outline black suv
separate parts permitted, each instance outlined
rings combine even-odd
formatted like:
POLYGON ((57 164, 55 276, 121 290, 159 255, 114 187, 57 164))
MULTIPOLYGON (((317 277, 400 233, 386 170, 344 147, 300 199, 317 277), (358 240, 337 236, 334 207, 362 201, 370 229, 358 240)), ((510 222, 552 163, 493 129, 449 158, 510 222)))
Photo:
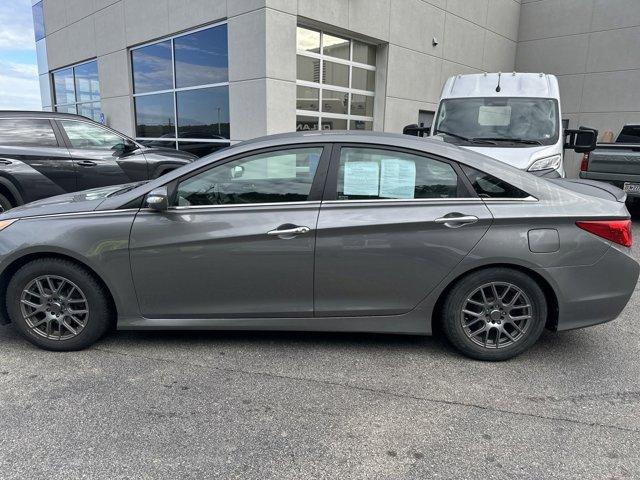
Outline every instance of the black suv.
POLYGON ((120 133, 84 117, 68 114, 45 112, 18 112, 0 111, 0 211, 43 198, 65 193, 100 187, 152 179, 190 162, 198 158, 191 154, 167 148, 148 148, 120 133))

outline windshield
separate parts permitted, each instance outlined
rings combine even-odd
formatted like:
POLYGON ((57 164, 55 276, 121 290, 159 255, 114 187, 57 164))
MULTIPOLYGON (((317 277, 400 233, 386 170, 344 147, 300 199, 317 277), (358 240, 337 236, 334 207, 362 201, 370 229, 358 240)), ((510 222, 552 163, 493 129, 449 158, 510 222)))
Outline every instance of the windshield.
POLYGON ((509 98, 488 98, 459 98, 442 100, 437 116, 434 134, 441 134, 448 140, 485 144, 491 142, 502 146, 552 145, 556 143, 559 137, 559 122, 558 105, 556 99, 515 97, 509 98))

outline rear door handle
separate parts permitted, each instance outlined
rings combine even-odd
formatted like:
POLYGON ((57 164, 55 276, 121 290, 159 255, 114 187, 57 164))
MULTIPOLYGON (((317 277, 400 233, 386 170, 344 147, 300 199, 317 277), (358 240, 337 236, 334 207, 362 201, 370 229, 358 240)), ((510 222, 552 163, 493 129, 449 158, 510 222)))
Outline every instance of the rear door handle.
POLYGON ((310 230, 310 228, 305 226, 296 226, 291 228, 279 229, 275 229, 267 232, 267 235, 272 236, 286 237, 291 238, 299 235, 308 233, 310 230))
POLYGON ((475 223, 479 220, 478 217, 471 215, 467 215, 457 214, 453 213, 446 216, 435 219, 435 223, 444 225, 449 228, 458 228, 467 225, 475 223))
POLYGON ((96 166, 97 164, 96 162, 88 160, 83 160, 77 162, 78 165, 88 167, 96 166))

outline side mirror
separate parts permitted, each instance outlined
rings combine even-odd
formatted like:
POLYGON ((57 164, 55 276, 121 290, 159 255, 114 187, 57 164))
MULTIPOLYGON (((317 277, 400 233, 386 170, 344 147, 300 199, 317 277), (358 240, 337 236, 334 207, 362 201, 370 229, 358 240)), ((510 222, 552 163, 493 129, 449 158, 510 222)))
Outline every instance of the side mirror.
POLYGON ((146 199, 146 206, 158 212, 167 210, 169 205, 168 192, 166 187, 158 187, 147 194, 146 199))
POLYGON ((567 129, 564 131, 565 137, 564 149, 572 149, 578 153, 585 153, 593 151, 597 147, 598 130, 586 127, 579 127, 579 129, 567 129))
POLYGON ((430 135, 431 127, 422 127, 416 124, 411 124, 403 127, 403 134, 408 135, 418 136, 422 137, 430 135))
POLYGON ((137 150, 138 146, 133 142, 127 139, 123 139, 122 143, 119 143, 112 147, 112 149, 117 156, 121 156, 131 152, 137 150))
POLYGON ((234 179, 240 178, 243 176, 244 172, 244 167, 239 165, 236 165, 231 171, 231 178, 234 179))

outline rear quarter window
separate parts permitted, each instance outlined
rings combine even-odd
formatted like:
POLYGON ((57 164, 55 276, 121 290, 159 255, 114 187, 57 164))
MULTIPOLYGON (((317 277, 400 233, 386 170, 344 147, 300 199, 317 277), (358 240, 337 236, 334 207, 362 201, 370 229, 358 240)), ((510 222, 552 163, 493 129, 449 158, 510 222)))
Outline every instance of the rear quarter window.
POLYGON ((58 143, 50 121, 47 119, 0 119, 0 146, 35 147, 57 147, 58 143))
POLYGON ((477 195, 482 198, 495 198, 520 199, 529 197, 530 195, 522 190, 515 187, 506 182, 486 173, 465 165, 460 165, 463 171, 469 180, 477 195))

